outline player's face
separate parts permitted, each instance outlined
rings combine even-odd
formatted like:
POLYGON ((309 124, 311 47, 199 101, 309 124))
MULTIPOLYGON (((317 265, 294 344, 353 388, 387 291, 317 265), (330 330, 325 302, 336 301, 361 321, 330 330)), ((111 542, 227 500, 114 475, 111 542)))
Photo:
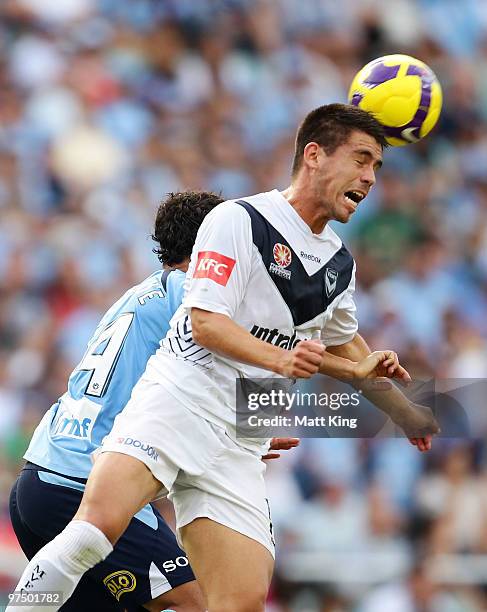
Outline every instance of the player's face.
POLYGON ((346 223, 357 208, 359 204, 367 195, 376 180, 376 172, 382 164, 382 148, 373 137, 363 132, 357 131, 351 134, 347 142, 338 147, 332 154, 328 155, 320 148, 318 156, 318 171, 315 175, 315 194, 321 205, 325 208, 329 219, 334 219, 346 223))

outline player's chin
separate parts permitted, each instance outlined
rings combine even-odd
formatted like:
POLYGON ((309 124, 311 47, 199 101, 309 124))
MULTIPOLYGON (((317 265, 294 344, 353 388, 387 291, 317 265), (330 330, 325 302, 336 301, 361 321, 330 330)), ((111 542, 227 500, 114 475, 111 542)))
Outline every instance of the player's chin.
POLYGON ((346 211, 341 211, 335 216, 335 220, 341 223, 346 223, 349 221, 353 214, 353 212, 348 210, 344 210, 346 211))

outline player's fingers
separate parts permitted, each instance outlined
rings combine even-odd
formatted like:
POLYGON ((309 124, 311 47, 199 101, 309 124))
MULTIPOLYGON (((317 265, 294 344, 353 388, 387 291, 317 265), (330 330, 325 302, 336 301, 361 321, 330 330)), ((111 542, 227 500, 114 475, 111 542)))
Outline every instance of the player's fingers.
POLYGON ((309 371, 309 369, 307 369, 300 367, 294 367, 290 376, 292 378, 299 378, 308 379, 312 377, 317 371, 317 369, 314 371, 309 371))
POLYGON ((319 354, 323 354, 325 352, 326 348, 321 341, 317 340, 312 340, 308 342, 308 347, 312 350, 319 353, 319 354))
POLYGON ((418 439, 416 438, 409 438, 410 443, 413 445, 417 446, 418 444, 418 439))
POLYGON ((427 435, 419 439, 418 446, 418 448, 422 451, 420 452, 425 452, 431 450, 432 444, 432 437, 431 435, 427 435))
POLYGON ((403 366, 399 365, 398 366, 394 373, 394 378, 398 380, 403 386, 407 386, 411 381, 411 377, 407 370, 403 367, 403 366))
POLYGON ((399 366, 399 361, 397 355, 394 351, 388 351, 384 351, 385 357, 381 364, 382 368, 386 371, 388 376, 393 377, 394 373, 399 366))
POLYGON ((295 447, 299 445, 301 439, 297 438, 288 437, 290 438, 272 438, 270 446, 270 450, 276 451, 277 450, 288 450, 295 447))
POLYGON ((425 446, 425 450, 431 450, 432 446, 432 435, 428 434, 423 439, 424 444, 425 446))
POLYGON ((400 367, 398 363, 393 363, 393 364, 387 367, 387 370, 388 376, 393 377, 398 368, 400 367))
POLYGON ((376 370, 383 360, 384 358, 384 353, 380 351, 375 351, 359 362, 357 364, 355 369, 356 377, 362 379, 362 378, 373 377, 375 378, 376 374, 376 370))
POLYGON ((383 366, 387 368, 393 366, 397 367, 399 364, 399 362, 397 354, 393 351, 387 350, 389 351, 384 351, 384 357, 383 366))
POLYGON ((301 346, 296 347, 294 355, 296 361, 307 362, 316 365, 320 365, 322 360, 322 356, 324 351, 315 351, 311 346, 311 344, 316 344, 309 341, 304 341, 301 346))
POLYGON ((388 371, 389 367, 395 369, 399 364, 397 356, 394 352, 390 351, 374 351, 369 357, 373 356, 377 362, 377 365, 380 366, 382 370, 388 371))
POLYGON ((295 361, 295 366, 300 369, 302 369, 312 374, 317 372, 321 363, 321 359, 318 355, 311 356, 311 355, 304 358, 297 358, 295 361))
POLYGON ((316 354, 321 355, 326 351, 325 347, 320 341, 314 340, 308 340, 299 342, 296 346, 296 351, 311 352, 316 354))
POLYGON ((272 450, 279 450, 287 448, 286 438, 272 438, 269 449, 272 450))
POLYGON ((320 365, 322 361, 322 355, 315 353, 306 353, 302 358, 306 361, 314 365, 320 365))
POLYGON ((269 453, 263 456, 262 455, 262 460, 266 461, 267 460, 277 459, 280 458, 281 455, 278 453, 269 453))

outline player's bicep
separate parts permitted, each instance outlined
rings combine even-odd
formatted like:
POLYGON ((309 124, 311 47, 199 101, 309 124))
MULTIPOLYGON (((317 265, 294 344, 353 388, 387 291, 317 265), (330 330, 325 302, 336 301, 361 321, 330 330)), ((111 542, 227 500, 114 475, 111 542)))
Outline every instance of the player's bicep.
POLYGON ((187 313, 192 308, 199 308, 233 317, 243 299, 250 274, 252 253, 252 240, 250 222, 247 212, 238 205, 229 203, 229 205, 221 205, 208 215, 200 228, 193 251, 188 272, 188 290, 183 302, 187 313))

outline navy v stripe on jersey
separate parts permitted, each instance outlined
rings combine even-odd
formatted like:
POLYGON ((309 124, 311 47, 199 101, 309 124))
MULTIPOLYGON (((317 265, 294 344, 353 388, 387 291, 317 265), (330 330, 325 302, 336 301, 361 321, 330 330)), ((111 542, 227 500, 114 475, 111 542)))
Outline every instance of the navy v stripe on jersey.
POLYGON ((289 248, 294 255, 291 259, 291 263, 286 268, 292 275, 292 283, 288 279, 277 275, 269 274, 282 297, 290 309, 295 326, 301 325, 306 322, 311 320, 326 310, 331 303, 348 288, 351 280, 354 266, 354 261, 350 253, 344 245, 314 274, 309 275, 299 258, 299 254, 295 252, 284 236, 274 228, 272 224, 259 212, 245 200, 238 200, 237 204, 241 205, 248 213, 251 220, 253 241, 260 253, 266 269, 275 261, 273 251, 275 244, 283 244, 289 248), (333 270, 336 274, 336 285, 332 292, 326 290, 326 270, 333 270))

